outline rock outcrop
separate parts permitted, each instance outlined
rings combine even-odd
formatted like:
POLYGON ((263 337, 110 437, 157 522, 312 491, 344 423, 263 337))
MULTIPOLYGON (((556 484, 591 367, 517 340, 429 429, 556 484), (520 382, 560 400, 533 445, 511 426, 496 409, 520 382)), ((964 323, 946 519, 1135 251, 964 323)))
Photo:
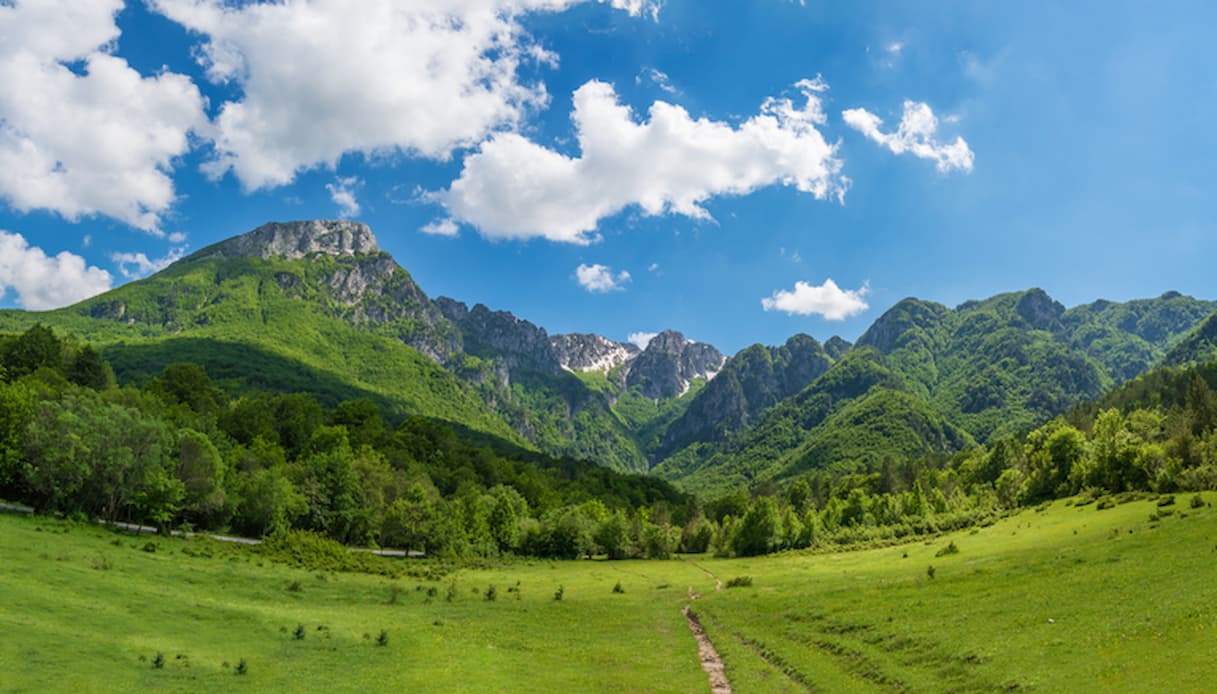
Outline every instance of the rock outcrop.
POLYGON ((317 253, 336 256, 370 255, 379 253, 380 249, 370 229, 366 224, 344 220, 307 220, 282 223, 274 222, 265 224, 249 232, 202 249, 186 259, 195 260, 218 256, 228 258, 248 257, 301 259, 317 253))
POLYGON ((629 362, 640 353, 639 348, 632 344, 617 342, 596 334, 566 334, 550 336, 551 344, 557 355, 561 367, 568 370, 582 372, 595 371, 606 373, 629 362))
POLYGON ((690 341, 679 332, 668 330, 658 334, 632 362, 627 379, 627 387, 639 387, 644 396, 657 399, 678 397, 688 391, 693 380, 698 378, 711 379, 723 366, 726 358, 711 345, 690 341))

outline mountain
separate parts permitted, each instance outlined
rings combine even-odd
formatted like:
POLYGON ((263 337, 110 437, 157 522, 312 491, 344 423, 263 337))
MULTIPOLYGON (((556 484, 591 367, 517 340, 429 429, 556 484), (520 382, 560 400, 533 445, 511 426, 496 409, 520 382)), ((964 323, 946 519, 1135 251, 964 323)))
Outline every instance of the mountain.
POLYGON ((377 242, 368 226, 340 219, 268 224, 200 250, 152 276, 66 308, 48 312, 0 311, 0 329, 17 332, 39 321, 97 343, 122 381, 143 381, 173 362, 189 361, 205 365, 212 377, 234 390, 258 389, 313 392, 325 405, 356 397, 369 397, 395 416, 421 413, 522 444, 530 443, 552 454, 587 458, 620 470, 646 471, 649 463, 635 439, 636 431, 667 410, 667 402, 698 387, 720 367, 724 357, 712 347, 690 341, 677 333, 663 333, 644 350, 596 336, 549 336, 544 329, 510 313, 441 297, 433 301, 377 242), (628 414, 614 410, 619 402, 628 414))
POLYGON ((1163 362, 1181 363, 1211 356, 1217 343, 1217 304, 1173 293, 1125 303, 1099 301, 1068 309, 1039 289, 1008 293, 954 307, 908 297, 881 315, 853 345, 836 336, 823 343, 800 333, 778 346, 753 345, 730 357, 672 330, 659 333, 643 348, 592 334, 551 335, 542 327, 509 312, 426 294, 391 256, 381 251, 370 229, 356 222, 312 220, 269 224, 205 248, 153 275, 67 308, 46 312, 0 311, 0 330, 18 332, 39 321, 97 344, 123 381, 143 382, 174 362, 197 362, 233 393, 259 389, 311 392, 326 404, 368 396, 390 415, 421 414, 554 455, 588 459, 613 469, 657 474, 691 489, 726 491, 734 486, 783 479, 812 468, 871 469, 885 458, 948 454, 971 445, 1023 432, 1163 362))
POLYGON ((1163 360, 1166 365, 1180 366, 1195 362, 1202 362, 1217 359, 1217 312, 1209 316, 1175 345, 1167 354, 1163 360))
MULTIPOLYGON (((878 318, 850 349, 835 359, 825 351, 832 364, 807 387, 746 419, 736 414, 729 427, 687 430, 672 427, 678 447, 657 464, 654 472, 696 490, 723 491, 740 484, 787 477, 810 468, 832 466, 870 470, 885 457, 950 453, 971 444, 1020 433, 1155 365, 1214 304, 1171 293, 1155 299, 1118 304, 1104 301, 1068 310, 1038 288, 964 303, 954 308, 912 298, 902 300, 878 318)), ((764 348, 752 347, 737 355, 699 397, 707 399, 713 390, 721 412, 736 411, 744 396, 724 397, 741 389, 730 386, 738 365, 763 363, 764 348)), ((694 401, 687 412, 701 414, 701 405, 694 401)))

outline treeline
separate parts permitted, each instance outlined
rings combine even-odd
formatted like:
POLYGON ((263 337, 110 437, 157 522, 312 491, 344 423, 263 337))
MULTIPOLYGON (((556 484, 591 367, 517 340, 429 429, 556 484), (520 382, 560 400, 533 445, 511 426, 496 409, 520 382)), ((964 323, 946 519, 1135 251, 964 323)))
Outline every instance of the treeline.
POLYGON ((327 410, 308 394, 247 393, 233 396, 216 387, 201 366, 175 363, 139 387, 116 385, 110 368, 91 347, 37 325, 24 333, 0 339, 0 498, 28 503, 43 511, 117 521, 231 532, 257 537, 298 529, 313 531, 347 544, 399 547, 452 557, 491 556, 507 553, 567 557, 606 552, 615 556, 665 556, 676 550, 691 499, 660 479, 619 474, 588 462, 553 458, 422 416, 386 423, 378 407, 368 400, 349 400, 327 410))
POLYGON ((584 461, 553 458, 422 416, 388 423, 371 400, 350 400, 327 410, 307 393, 226 393, 196 364, 173 364, 141 386, 117 387, 109 367, 93 348, 37 325, 24 333, 0 339, 0 498, 28 503, 45 512, 262 536, 307 529, 346 544, 391 546, 451 557, 482 557, 509 554, 570 558, 603 554, 614 559, 712 551, 721 556, 753 556, 782 550, 888 541, 990 522, 1016 508, 1081 493, 1091 498, 1131 491, 1166 493, 1217 488, 1217 364, 1153 371, 1106 396, 1020 436, 1007 436, 953 455, 846 462, 787 479, 781 487, 769 481, 706 503, 650 476, 623 475, 584 461))

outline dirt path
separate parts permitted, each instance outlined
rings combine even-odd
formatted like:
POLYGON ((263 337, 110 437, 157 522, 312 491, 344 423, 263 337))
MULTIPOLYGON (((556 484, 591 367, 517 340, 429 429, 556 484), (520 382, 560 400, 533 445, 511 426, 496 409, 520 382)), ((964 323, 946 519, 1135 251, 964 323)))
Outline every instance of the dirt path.
POLYGON ((709 679, 712 694, 731 694, 732 690, 725 672, 725 665, 710 640, 705 633, 697 616, 691 609, 691 605, 686 605, 682 611, 697 642, 702 669, 706 672, 709 679))
MULTIPOLYGON (((725 665, 703 628, 697 615, 692 611, 690 603, 681 610, 697 643, 702 669, 706 672, 709 679, 712 694, 731 694, 732 690, 725 672, 725 665)), ((715 591, 722 591, 723 584, 714 573, 694 562, 689 562, 715 581, 715 591)), ((692 586, 688 587, 688 596, 691 602, 702 598, 701 593, 694 593, 692 586)))

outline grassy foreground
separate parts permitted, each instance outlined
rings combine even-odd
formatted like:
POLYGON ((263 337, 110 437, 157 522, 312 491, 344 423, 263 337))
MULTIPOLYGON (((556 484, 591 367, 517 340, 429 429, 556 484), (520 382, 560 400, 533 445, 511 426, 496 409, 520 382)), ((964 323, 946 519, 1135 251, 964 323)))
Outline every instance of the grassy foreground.
POLYGON ((516 562, 497 568, 461 571, 438 580, 305 571, 278 565, 247 549, 202 540, 154 539, 156 552, 143 551, 149 540, 47 519, 0 515, 0 691, 234 690, 419 691, 706 691, 693 637, 680 612, 690 589, 705 595, 692 606, 724 659, 735 692, 808 691, 988 691, 1000 689, 1051 691, 1212 691, 1217 673, 1217 513, 1212 493, 1198 509, 1182 494, 1171 507, 1143 500, 1103 509, 1056 504, 984 528, 902 546, 835 554, 795 554, 751 560, 694 559, 668 562, 516 562), (750 575, 754 585, 715 592, 713 575, 722 580, 750 575), (953 541, 959 553, 935 556, 953 541), (163 668, 152 666, 157 653, 165 654, 163 668), (484 597, 494 584, 496 600, 484 597))

